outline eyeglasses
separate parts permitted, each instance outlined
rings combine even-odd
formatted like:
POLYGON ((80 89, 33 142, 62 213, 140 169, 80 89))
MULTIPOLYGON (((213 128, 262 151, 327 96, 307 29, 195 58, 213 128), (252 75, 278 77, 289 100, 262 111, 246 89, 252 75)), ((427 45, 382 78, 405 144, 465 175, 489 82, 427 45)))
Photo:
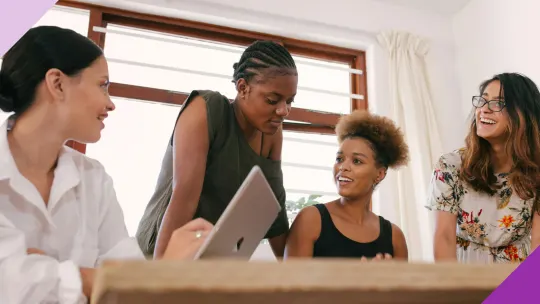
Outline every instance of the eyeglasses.
POLYGON ((504 101, 494 100, 492 100, 488 102, 487 100, 480 96, 473 96, 472 98, 472 102, 473 106, 477 108, 482 108, 487 102, 489 110, 493 111, 494 112, 498 112, 502 111, 506 104, 504 101))

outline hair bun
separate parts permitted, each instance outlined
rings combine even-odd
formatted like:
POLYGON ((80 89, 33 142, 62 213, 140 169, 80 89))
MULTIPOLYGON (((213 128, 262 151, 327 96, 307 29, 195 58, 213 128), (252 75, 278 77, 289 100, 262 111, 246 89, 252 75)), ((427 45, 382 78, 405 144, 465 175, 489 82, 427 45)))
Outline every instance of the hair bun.
POLYGON ((5 112, 9 113, 14 111, 14 103, 13 99, 2 95, 1 93, 0 96, 0 109, 5 112))
POLYGON ((0 109, 5 112, 13 112, 15 107, 14 98, 13 98, 11 81, 2 73, 0 73, 0 109))

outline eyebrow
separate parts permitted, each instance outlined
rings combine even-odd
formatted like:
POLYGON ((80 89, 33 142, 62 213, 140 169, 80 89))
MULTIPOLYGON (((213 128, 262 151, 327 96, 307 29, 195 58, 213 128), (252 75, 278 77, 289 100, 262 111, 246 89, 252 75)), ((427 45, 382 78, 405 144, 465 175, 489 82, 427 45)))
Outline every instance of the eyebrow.
MULTIPOLYGON (((271 95, 275 95, 274 96, 279 98, 280 99, 284 97, 283 95, 277 92, 273 91, 267 94, 271 95)), ((289 98, 292 99, 296 96, 296 95, 296 93, 289 98)))
POLYGON ((282 95, 274 91, 272 91, 267 94, 273 95, 282 96, 282 95))
MULTIPOLYGON (((351 153, 355 156, 359 156, 364 158, 368 158, 365 154, 357 152, 356 152, 351 153)), ((343 152, 342 151, 338 151, 337 154, 339 155, 343 155, 343 152)))
MULTIPOLYGON (((499 96, 495 96, 491 98, 493 99, 492 100, 500 99, 504 99, 503 98, 499 96)), ((488 97, 490 96, 486 93, 483 93, 482 96, 486 96, 488 97)))

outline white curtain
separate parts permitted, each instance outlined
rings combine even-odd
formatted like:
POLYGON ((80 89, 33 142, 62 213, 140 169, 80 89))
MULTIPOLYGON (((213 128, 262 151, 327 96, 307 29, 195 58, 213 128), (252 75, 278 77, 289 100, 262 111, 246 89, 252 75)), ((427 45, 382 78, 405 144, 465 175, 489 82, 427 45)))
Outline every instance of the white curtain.
POLYGON ((437 128, 425 59, 429 49, 429 42, 421 38, 406 32, 388 31, 379 34, 377 38, 382 47, 386 50, 389 57, 389 86, 392 108, 392 119, 403 129, 410 151, 410 162, 408 166, 400 169, 395 174, 397 186, 394 195, 397 199, 392 202, 385 202, 381 207, 381 215, 384 216, 384 210, 391 207, 398 215, 393 217, 394 221, 404 232, 408 245, 410 261, 433 261, 433 215, 424 207, 427 201, 427 193, 434 163, 442 153, 442 146, 437 128))

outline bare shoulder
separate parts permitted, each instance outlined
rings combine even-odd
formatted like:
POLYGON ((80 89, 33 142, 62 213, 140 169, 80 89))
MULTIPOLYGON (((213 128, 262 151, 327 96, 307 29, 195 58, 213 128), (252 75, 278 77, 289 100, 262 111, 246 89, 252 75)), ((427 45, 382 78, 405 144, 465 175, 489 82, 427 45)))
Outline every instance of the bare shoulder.
POLYGON ((302 209, 297 215, 295 220, 300 219, 303 221, 310 220, 310 221, 315 220, 319 220, 320 222, 320 215, 318 209, 314 206, 307 206, 302 209))
POLYGON ((321 228, 321 219, 320 214, 318 210, 315 206, 309 206, 303 208, 298 214, 294 220, 290 231, 296 235, 302 235, 303 237, 307 237, 311 239, 317 239, 320 234, 321 228))
POLYGON ((392 234, 394 239, 399 238, 404 238, 404 234, 400 227, 393 223, 391 223, 392 229, 392 234))

